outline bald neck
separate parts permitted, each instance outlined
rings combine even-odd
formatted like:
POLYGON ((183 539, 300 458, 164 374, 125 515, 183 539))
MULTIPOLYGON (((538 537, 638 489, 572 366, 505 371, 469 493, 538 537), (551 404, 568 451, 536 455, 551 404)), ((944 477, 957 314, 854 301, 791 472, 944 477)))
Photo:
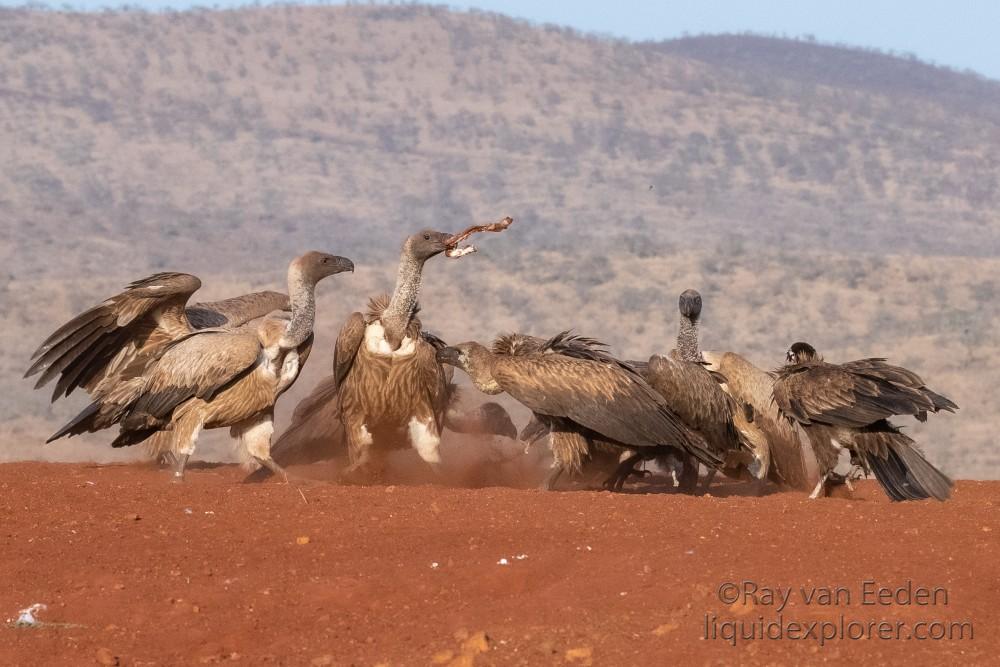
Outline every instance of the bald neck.
POLYGON ((309 279, 296 261, 289 266, 288 277, 288 287, 292 314, 292 318, 285 333, 279 341, 279 346, 284 349, 293 349, 299 347, 312 334, 315 320, 315 281, 309 279))
POLYGON ((700 363, 702 360, 699 344, 698 335, 698 320, 689 318, 681 313, 680 319, 676 347, 682 360, 691 362, 700 363))
POLYGON ((416 258, 411 251, 407 242, 401 253, 396 284, 390 302, 380 317, 385 333, 385 337, 393 351, 399 348, 405 336, 411 320, 416 309, 422 278, 423 261, 416 258))

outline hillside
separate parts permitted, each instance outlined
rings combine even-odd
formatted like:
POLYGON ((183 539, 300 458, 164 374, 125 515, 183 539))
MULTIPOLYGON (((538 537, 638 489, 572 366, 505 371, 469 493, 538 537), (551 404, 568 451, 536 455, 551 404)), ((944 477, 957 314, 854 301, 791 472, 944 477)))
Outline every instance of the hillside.
MULTIPOLYGON (((280 287, 285 263, 302 249, 322 248, 353 257, 358 274, 323 285, 317 355, 279 412, 283 416, 324 370, 339 322, 372 292, 390 288, 401 237, 426 225, 447 230, 509 214, 519 221, 507 234, 483 241, 481 256, 428 266, 423 303, 426 325, 453 339, 482 338, 510 328, 546 333, 569 327, 604 338, 629 357, 667 349, 674 334, 676 293, 693 286, 705 294, 705 347, 740 349, 767 368, 779 363, 789 342, 808 338, 834 360, 860 355, 886 355, 913 368, 963 407, 962 412, 912 429, 933 459, 958 476, 998 477, 1000 462, 991 438, 999 405, 988 384, 1000 371, 1000 314, 996 299, 1000 262, 1000 83, 882 54, 752 36, 703 37, 656 44, 629 44, 490 15, 411 7, 278 7, 158 14, 115 12, 87 14, 0 9, 0 219, 4 273, 0 371, 14 390, 0 398, 0 431, 8 458, 37 452, 37 440, 81 405, 81 399, 52 407, 18 378, 34 345, 60 322, 136 277, 167 268, 197 273, 209 299, 257 286, 280 287)), ((44 451, 61 457, 81 450, 72 442, 44 451)))

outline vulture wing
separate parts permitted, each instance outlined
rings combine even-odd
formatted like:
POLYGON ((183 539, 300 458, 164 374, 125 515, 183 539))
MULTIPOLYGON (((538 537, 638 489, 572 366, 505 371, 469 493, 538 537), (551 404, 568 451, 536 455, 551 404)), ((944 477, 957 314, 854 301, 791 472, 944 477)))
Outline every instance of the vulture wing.
POLYGON ((333 371, 336 382, 335 386, 339 387, 350 370, 359 349, 364 339, 366 325, 364 315, 359 312, 354 312, 348 318, 341 330, 335 344, 333 364, 333 371))
POLYGON ((686 426, 699 432, 711 446, 719 452, 741 448, 741 439, 734 423, 734 411, 738 408, 735 400, 724 391, 709 370, 700 365, 666 356, 654 355, 648 363, 645 376, 650 385, 663 396, 671 410, 679 416, 686 426))
POLYGON ((174 409, 191 398, 209 400, 220 391, 255 367, 262 351, 257 335, 249 332, 234 332, 222 330, 206 330, 192 335, 171 346, 148 371, 142 393, 135 399, 122 423, 124 430, 140 429, 163 425, 169 420, 174 409))
POLYGON ((71 393, 76 387, 83 387, 93 395, 99 395, 117 382, 129 366, 139 363, 138 375, 149 360, 169 342, 193 330, 184 310, 188 299, 202 284, 196 276, 180 273, 158 273, 130 284, 124 291, 79 315, 52 333, 32 355, 33 363, 24 376, 40 375, 35 387, 39 388, 59 376, 52 399, 71 393))
POLYGON ((629 446, 649 447, 663 445, 677 446, 691 452, 707 463, 717 465, 720 461, 715 454, 705 450, 665 406, 661 397, 641 379, 619 366, 590 360, 549 353, 511 357, 497 356, 493 370, 493 377, 504 391, 536 413, 550 416, 567 418, 607 438, 629 446))
POLYGON ((290 301, 286 294, 270 291, 262 291, 248 294, 216 302, 195 303, 186 309, 187 316, 193 328, 200 329, 211 327, 235 328, 275 311, 290 311, 290 301))
MULTIPOLYGON (((934 404, 933 412, 943 410, 954 412, 959 406, 949 399, 929 389, 921 378, 915 373, 904 368, 886 363, 884 358, 869 358, 840 364, 842 368, 850 369, 850 371, 880 378, 901 386, 920 391, 934 404)), ((926 418, 926 412, 915 415, 923 422, 926 418)))
POLYGON ((779 408, 786 416, 804 424, 816 423, 854 428, 863 427, 894 415, 915 415, 935 409, 933 401, 919 389, 897 384, 877 374, 868 373, 838 365, 821 362, 786 366, 777 371, 773 392, 773 397, 779 408))

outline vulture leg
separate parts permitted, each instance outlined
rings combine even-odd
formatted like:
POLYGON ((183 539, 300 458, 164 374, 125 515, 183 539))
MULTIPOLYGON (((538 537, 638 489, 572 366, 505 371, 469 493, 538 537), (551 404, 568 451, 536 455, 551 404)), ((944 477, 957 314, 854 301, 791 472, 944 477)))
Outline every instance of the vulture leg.
POLYGON ((177 448, 171 452, 174 459, 174 464, 172 481, 178 483, 183 482, 184 478, 186 465, 191 455, 195 451, 197 440, 203 425, 200 418, 195 411, 189 411, 180 417, 175 423, 173 429, 173 442, 177 448))
POLYGON ((280 475, 287 483, 288 477, 284 470, 274 461, 270 454, 271 440, 274 431, 272 414, 268 413, 251 419, 231 428, 231 432, 233 436, 238 436, 242 445, 249 456, 260 465, 272 471, 276 475, 280 475))
POLYGON ((340 480, 345 483, 356 483, 367 477, 367 473, 371 463, 373 438, 366 425, 362 423, 358 425, 352 424, 345 424, 349 459, 349 464, 340 475, 340 480))
POLYGON ((680 491, 683 493, 694 494, 697 490, 699 475, 699 462, 692 456, 686 455, 683 460, 683 466, 680 478, 680 491))
POLYGON ((813 491, 808 498, 813 499, 813 500, 826 495, 826 483, 830 473, 826 473, 821 477, 813 491))
POLYGON ((644 458, 643 453, 634 453, 621 461, 611 476, 606 479, 603 485, 606 490, 616 492, 620 492, 625 482, 629 477, 638 472, 634 468, 636 464, 644 458))
POLYGON ((183 453, 179 454, 173 454, 171 455, 174 460, 171 482, 176 483, 182 483, 184 480, 184 476, 186 464, 190 456, 188 453, 183 453))
POLYGON ((553 490, 556 482, 563 472, 563 464, 557 460, 552 463, 549 472, 541 484, 540 489, 545 491, 549 491, 553 490))
POLYGON ((408 433, 411 444, 421 458, 437 473, 441 473, 440 440, 439 429, 433 417, 419 419, 413 416, 408 423, 408 433))
POLYGON ((718 472, 718 470, 714 468, 709 469, 703 484, 703 492, 708 493, 711 485, 714 479, 718 472))

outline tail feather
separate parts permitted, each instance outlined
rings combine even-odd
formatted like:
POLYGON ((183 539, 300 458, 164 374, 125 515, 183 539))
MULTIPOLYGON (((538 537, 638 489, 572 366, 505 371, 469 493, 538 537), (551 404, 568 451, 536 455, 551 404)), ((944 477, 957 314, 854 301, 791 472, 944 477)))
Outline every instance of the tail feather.
POLYGON ((950 498, 953 481, 928 462, 908 437, 900 433, 893 433, 889 439, 885 457, 869 453, 861 453, 863 461, 871 470, 882 487, 892 500, 899 501, 932 498, 942 501, 950 498))

